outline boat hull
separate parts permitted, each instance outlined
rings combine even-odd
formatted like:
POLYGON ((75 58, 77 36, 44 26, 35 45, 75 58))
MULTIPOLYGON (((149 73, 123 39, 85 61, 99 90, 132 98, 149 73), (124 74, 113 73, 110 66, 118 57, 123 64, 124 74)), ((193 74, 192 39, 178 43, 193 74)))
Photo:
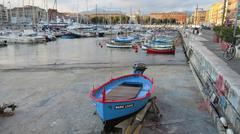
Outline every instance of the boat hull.
POLYGON ((106 46, 110 48, 132 48, 132 45, 128 44, 124 45, 120 45, 114 44, 106 43, 106 46))
POLYGON ((134 113, 140 110, 145 106, 149 99, 149 97, 147 97, 142 100, 138 100, 129 102, 123 102, 105 103, 97 102, 96 105, 97 112, 104 123, 105 122, 112 122, 114 120, 118 120, 118 118, 124 117, 134 113))
POLYGON ((154 89, 153 80, 151 80, 147 77, 141 74, 129 74, 131 75, 127 75, 112 79, 106 83, 96 89, 94 89, 90 92, 90 96, 94 101, 96 108, 97 113, 103 122, 103 123, 107 123, 107 122, 111 124, 112 121, 118 121, 118 119, 121 119, 127 117, 132 114, 140 110, 146 105, 149 100, 154 89))
POLYGON ((142 110, 145 106, 140 109, 132 113, 125 116, 124 116, 110 120, 104 121, 104 131, 107 132, 111 132, 114 127, 123 121, 130 118, 135 115, 142 110))
POLYGON ((69 39, 80 38, 82 36, 75 34, 71 33, 67 33, 61 36, 61 38, 65 39, 69 39))
POLYGON ((147 54, 175 54, 175 49, 159 49, 147 48, 147 54))

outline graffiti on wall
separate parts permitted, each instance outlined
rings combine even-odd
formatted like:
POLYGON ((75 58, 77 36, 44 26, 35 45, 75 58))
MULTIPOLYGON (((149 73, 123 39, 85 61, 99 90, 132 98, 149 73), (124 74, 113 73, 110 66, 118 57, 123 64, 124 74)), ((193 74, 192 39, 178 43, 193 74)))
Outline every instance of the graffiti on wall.
POLYGON ((220 73, 217 77, 216 83, 216 87, 218 95, 223 96, 227 96, 228 94, 229 89, 228 85, 226 85, 223 77, 220 73))

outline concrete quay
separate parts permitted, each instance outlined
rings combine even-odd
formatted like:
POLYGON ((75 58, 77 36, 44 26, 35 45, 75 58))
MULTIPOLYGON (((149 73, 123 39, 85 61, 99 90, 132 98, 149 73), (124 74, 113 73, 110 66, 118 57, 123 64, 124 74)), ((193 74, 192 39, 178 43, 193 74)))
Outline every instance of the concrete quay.
POLYGON ((203 94, 207 103, 209 104, 208 110, 211 115, 213 120, 217 126, 219 133, 226 133, 227 129, 225 128, 232 128, 236 133, 240 133, 240 76, 237 72, 233 70, 229 64, 224 61, 211 50, 207 47, 212 44, 207 44, 207 39, 200 35, 192 35, 190 29, 188 32, 187 30, 181 32, 183 36, 183 41, 184 39, 186 53, 189 60, 189 62, 201 83, 202 88, 201 91, 203 94), (228 121, 228 125, 224 128, 220 120, 220 117, 224 117, 228 121))

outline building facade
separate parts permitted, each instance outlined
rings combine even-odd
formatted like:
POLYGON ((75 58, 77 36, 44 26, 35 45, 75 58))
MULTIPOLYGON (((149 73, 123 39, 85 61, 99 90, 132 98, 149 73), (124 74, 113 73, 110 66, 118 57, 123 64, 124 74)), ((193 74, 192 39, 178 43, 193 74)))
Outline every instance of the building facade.
POLYGON ((67 13, 62 13, 57 11, 57 9, 48 9, 48 20, 51 21, 56 21, 58 17, 59 18, 64 18, 68 17, 69 14, 67 13))
POLYGON ((187 14, 184 12, 169 12, 165 13, 161 12, 162 13, 152 13, 149 15, 151 19, 158 19, 162 20, 166 19, 170 20, 171 19, 175 19, 177 23, 182 24, 186 24, 187 18, 187 14))
POLYGON ((11 23, 29 23, 36 24, 40 22, 41 21, 46 21, 47 17, 47 13, 44 9, 34 6, 26 6, 22 7, 16 7, 12 9, 9 10, 9 15, 11 19, 11 23))
POLYGON ((226 5, 225 11, 226 10, 225 14, 225 18, 223 20, 223 18, 224 2, 222 1, 223 2, 218 2, 213 4, 210 8, 206 17, 207 17, 207 23, 211 24, 212 25, 217 26, 222 25, 222 19, 225 23, 226 19, 227 11, 228 6, 226 5))
POLYGON ((89 11, 81 12, 81 14, 88 17, 88 18, 101 17, 109 18, 110 17, 116 17, 127 16, 125 14, 120 11, 112 11, 100 10, 96 11, 92 10, 94 11, 89 11))
POLYGON ((120 11, 112 11, 101 9, 97 9, 99 10, 93 9, 95 10, 81 12, 80 14, 83 16, 84 16, 85 19, 90 21, 94 18, 99 17, 99 18, 103 18, 109 22, 107 23, 128 23, 125 18, 128 16, 124 13, 120 11))
POLYGON ((193 24, 198 25, 202 25, 206 23, 206 17, 207 11, 201 8, 197 8, 193 15, 194 22, 193 23, 193 24))
POLYGON ((0 4, 0 25, 2 25, 8 23, 8 19, 6 6, 5 8, 4 6, 0 4))
MULTIPOLYGON (((226 23, 229 25, 233 25, 235 21, 236 15, 237 14, 238 14, 239 17, 240 15, 239 10, 238 13, 237 13, 237 9, 238 3, 239 0, 228 0, 227 3, 227 12, 226 23)), ((238 19, 239 21, 239 18, 238 19)))

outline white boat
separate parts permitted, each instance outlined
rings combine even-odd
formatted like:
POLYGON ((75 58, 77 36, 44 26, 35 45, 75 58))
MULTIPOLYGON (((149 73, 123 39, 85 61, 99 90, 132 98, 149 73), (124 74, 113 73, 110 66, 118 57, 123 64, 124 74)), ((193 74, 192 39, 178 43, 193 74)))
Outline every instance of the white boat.
POLYGON ((132 48, 132 45, 131 44, 127 44, 121 45, 119 43, 119 45, 108 43, 106 43, 106 46, 110 48, 132 48))
POLYGON ((0 36, 0 40, 1 39, 7 40, 8 43, 12 43, 27 44, 40 43, 44 43, 46 40, 47 39, 43 36, 37 36, 39 35, 35 36, 33 36, 21 35, 23 34, 19 35, 15 34, 12 34, 8 35, 0 36))

